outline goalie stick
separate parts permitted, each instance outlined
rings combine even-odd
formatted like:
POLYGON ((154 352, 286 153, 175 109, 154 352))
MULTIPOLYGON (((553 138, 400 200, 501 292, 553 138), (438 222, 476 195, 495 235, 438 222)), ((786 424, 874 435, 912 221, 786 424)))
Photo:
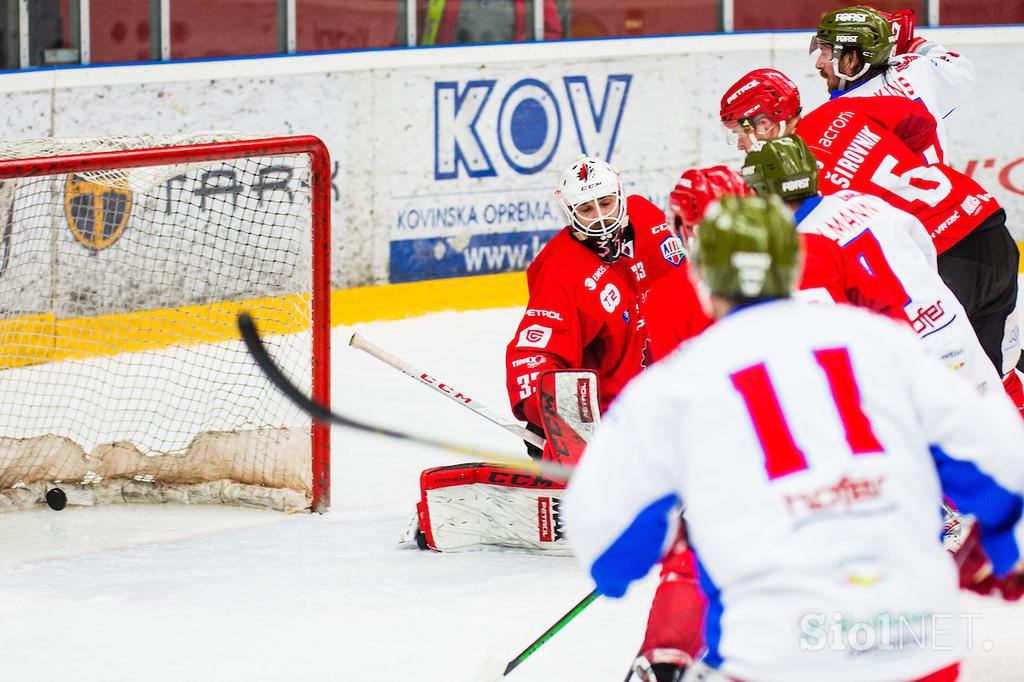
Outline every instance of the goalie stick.
POLYGON ((535 446, 543 450, 546 439, 516 423, 504 419, 479 402, 463 393, 449 384, 423 372, 369 341, 357 333, 353 333, 350 339, 349 345, 363 351, 445 396, 535 446))
POLYGON ((445 440, 434 439, 364 422, 335 412, 304 394, 294 383, 289 380, 271 357, 259 334, 254 321, 248 313, 243 312, 238 315, 237 324, 243 341, 254 360, 269 380, 294 403, 316 421, 343 426, 354 429, 429 446, 455 453, 540 474, 558 480, 568 480, 573 467, 551 462, 526 459, 462 445, 445 440))

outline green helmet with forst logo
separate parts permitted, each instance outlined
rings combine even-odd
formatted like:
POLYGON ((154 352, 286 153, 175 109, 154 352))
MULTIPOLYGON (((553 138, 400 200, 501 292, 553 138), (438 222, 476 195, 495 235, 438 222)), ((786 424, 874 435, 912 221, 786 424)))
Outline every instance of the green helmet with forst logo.
MULTIPOLYGON (((815 41, 812 45, 812 51, 818 47, 817 43, 827 43, 833 47, 833 57, 837 62, 845 50, 852 48, 859 49, 867 66, 884 67, 890 58, 895 45, 895 37, 889 20, 877 10, 864 6, 853 6, 830 12, 824 15, 817 28, 815 41)), ((850 77, 851 81, 860 75, 850 77)))
POLYGON ((839 81, 837 90, 843 91, 863 77, 874 67, 880 69, 885 67, 895 48, 895 37, 889 20, 877 10, 864 6, 854 6, 827 13, 819 23, 816 34, 811 43, 811 53, 820 48, 820 43, 826 43, 832 46, 832 62, 834 74, 839 81), (864 60, 858 73, 846 75, 842 72, 840 62, 849 49, 858 51, 864 60))
POLYGON ((760 196, 775 194, 787 200, 793 200, 816 195, 818 187, 818 166, 817 161, 804 141, 795 134, 760 142, 747 154, 741 173, 745 183, 760 196))
POLYGON ((784 298, 790 295, 799 273, 800 265, 799 238, 788 210, 778 197, 743 197, 726 195, 709 206, 696 232, 694 261, 700 275, 711 294, 732 301, 784 298))

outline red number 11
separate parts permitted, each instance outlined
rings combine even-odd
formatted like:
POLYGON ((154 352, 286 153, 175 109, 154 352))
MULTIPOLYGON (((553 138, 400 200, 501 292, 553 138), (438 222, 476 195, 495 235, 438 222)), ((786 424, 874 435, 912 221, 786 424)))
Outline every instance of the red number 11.
MULTIPOLYGON (((765 365, 761 363, 744 369, 730 375, 734 386, 742 397, 750 415, 765 456, 765 463, 769 478, 773 480, 808 468, 805 456, 794 440, 765 365)), ((883 448, 874 433, 870 421, 861 406, 859 390, 853 372, 848 350, 844 348, 814 350, 815 359, 828 380, 834 402, 845 432, 845 438, 854 455, 883 452, 883 448)))

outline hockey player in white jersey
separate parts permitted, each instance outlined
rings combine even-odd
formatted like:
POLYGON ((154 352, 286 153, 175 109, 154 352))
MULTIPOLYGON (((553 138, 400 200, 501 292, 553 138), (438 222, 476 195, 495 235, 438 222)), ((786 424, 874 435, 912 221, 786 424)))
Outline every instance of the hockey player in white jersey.
POLYGON ((718 322, 627 386, 595 434, 571 480, 562 507, 568 538, 602 595, 620 597, 659 560, 682 503, 709 604, 705 626, 707 653, 683 678, 753 682, 949 682, 957 679, 962 647, 953 633, 959 608, 957 567, 940 543, 942 493, 977 516, 992 567, 1005 583, 1019 585, 1024 534, 1020 494, 1024 493, 1024 426, 1000 392, 978 393, 926 354, 911 330, 880 316, 848 306, 818 306, 787 300, 800 268, 799 240, 787 211, 778 198, 726 197, 711 207, 697 231, 696 265, 718 322))
POLYGON ((921 37, 914 37, 913 13, 905 10, 892 15, 867 6, 853 6, 826 13, 820 22, 811 44, 811 51, 819 51, 814 65, 827 83, 831 98, 842 96, 899 96, 921 101, 938 122, 937 131, 938 144, 923 153, 930 163, 944 161, 947 140, 943 120, 969 96, 975 81, 975 69, 969 59, 921 37))
POLYGON ((744 182, 760 196, 779 195, 793 211, 798 233, 819 234, 838 243, 852 267, 862 268, 897 299, 902 301, 907 318, 931 355, 955 370, 980 390, 1002 390, 1001 379, 988 359, 961 304, 939 276, 936 264, 936 250, 923 225, 912 215, 894 207, 877 197, 847 190, 823 197, 818 192, 818 167, 816 159, 802 138, 793 134, 759 143, 746 157, 742 171, 744 182))

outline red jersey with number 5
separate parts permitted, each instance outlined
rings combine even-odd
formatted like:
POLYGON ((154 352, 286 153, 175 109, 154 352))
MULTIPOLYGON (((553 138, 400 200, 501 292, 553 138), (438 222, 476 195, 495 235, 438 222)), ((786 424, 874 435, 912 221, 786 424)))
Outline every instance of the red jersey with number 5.
POLYGON ((939 254, 943 253, 966 236, 1000 208, 999 203, 974 180, 944 164, 930 164, 923 158, 923 151, 936 143, 936 121, 921 102, 900 97, 875 97, 853 98, 840 97, 827 102, 802 118, 795 132, 803 138, 819 162, 819 191, 826 195, 849 189, 880 197, 891 205, 915 216, 925 227, 939 254))
POLYGON ((526 271, 530 297, 524 316, 506 351, 507 388, 513 413, 518 418, 540 425, 536 394, 538 376, 545 370, 568 368, 592 369, 597 373, 601 410, 606 408, 629 380, 652 361, 650 344, 666 349, 681 340, 664 338, 668 335, 702 331, 709 323, 688 280, 682 242, 667 225, 664 213, 641 195, 627 196, 627 208, 633 239, 624 247, 624 255, 612 263, 606 263, 564 228, 543 249, 526 271), (659 293, 649 305, 645 299, 653 284, 665 278, 668 288, 658 286, 659 293), (648 328, 648 315, 658 318, 648 328))

